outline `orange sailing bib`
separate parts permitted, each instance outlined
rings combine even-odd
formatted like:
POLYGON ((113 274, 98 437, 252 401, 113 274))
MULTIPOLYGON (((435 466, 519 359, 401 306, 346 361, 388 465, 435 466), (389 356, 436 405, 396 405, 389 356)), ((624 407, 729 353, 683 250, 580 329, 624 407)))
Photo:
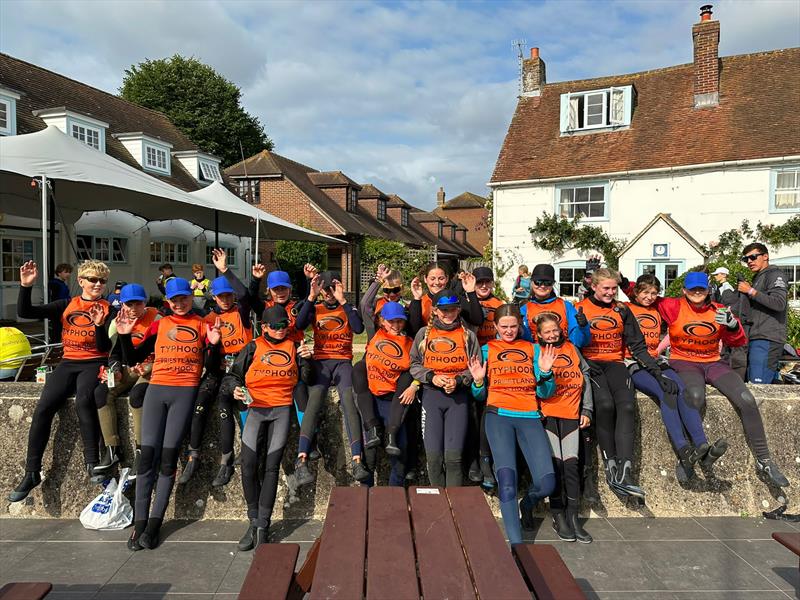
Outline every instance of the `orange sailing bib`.
POLYGON ((234 307, 225 312, 217 313, 213 311, 206 316, 205 321, 212 326, 218 316, 220 318, 221 348, 222 355, 234 354, 238 353, 244 346, 252 340, 252 332, 249 327, 245 327, 238 309, 234 307))
POLYGON ((564 335, 564 339, 567 339, 569 333, 568 326, 565 302, 560 298, 556 298, 554 301, 546 303, 528 302, 526 305, 526 317, 530 331, 534 340, 536 339, 538 329, 534 319, 541 313, 547 312, 555 315, 558 321, 564 335))
POLYGON ((557 354, 552 368, 556 385, 555 393, 549 398, 541 399, 541 410, 544 415, 568 419, 578 419, 583 391, 584 377, 580 367, 580 361, 578 353, 574 345, 566 340, 561 346, 556 348, 557 354))
MULTIPOLYGON (((293 341, 301 344, 304 340, 304 332, 296 328, 296 321, 297 313, 296 302, 290 301, 283 305, 287 313, 289 320, 289 333, 287 337, 293 341)), ((265 310, 277 304, 274 300, 270 300, 265 303, 265 310)))
MULTIPOLYGON (((660 342, 662 319, 655 306, 645 307, 632 303, 625 303, 636 318, 646 343, 649 354, 654 357, 658 356, 657 348, 660 342)), ((625 358, 633 358, 630 352, 626 347, 625 354, 625 358)))
POLYGON ((720 325, 715 322, 716 310, 710 309, 699 312, 694 312, 686 300, 680 302, 680 310, 675 321, 670 323, 668 331, 670 339, 670 358, 695 362, 713 362, 720 360, 719 343, 721 334, 720 325))
POLYGON ((316 316, 313 327, 314 335, 314 348, 313 359, 318 360, 326 359, 353 360, 352 348, 353 333, 343 307, 339 305, 334 308, 329 308, 323 303, 319 303, 315 306, 316 316))
POLYGON ((515 411, 530 412, 538 409, 536 394, 536 381, 533 362, 534 358, 534 345, 524 340, 516 340, 512 342, 507 342, 500 340, 492 340, 487 343, 487 373, 488 385, 487 404, 499 408, 515 411))
POLYGON ((591 337, 589 344, 582 348, 583 356, 588 359, 603 362, 621 361, 624 356, 625 344, 623 338, 623 320, 615 306, 607 307, 598 306, 587 298, 578 303, 576 307, 583 307, 583 311, 590 324, 591 337))
POLYGON ((146 307, 142 316, 137 319, 131 331, 131 341, 134 347, 138 347, 142 342, 147 331, 158 316, 158 310, 152 307, 146 307))
POLYGON ((400 375, 410 368, 410 351, 414 340, 406 336, 393 336, 380 329, 370 341, 367 347, 365 355, 368 385, 371 392, 377 396, 395 392, 397 388, 397 381, 400 375))
POLYGON ((251 407, 270 407, 287 406, 292 404, 292 392, 298 381, 299 375, 296 354, 295 342, 287 338, 280 343, 274 344, 260 336, 256 341, 256 348, 252 360, 245 377, 245 385, 253 400, 251 407))
POLYGON ((205 340, 205 321, 199 315, 189 315, 182 317, 172 315, 159 319, 151 383, 159 385, 185 387, 198 386, 203 368, 205 340))
POLYGON ((73 360, 87 360, 103 358, 108 356, 108 352, 99 352, 96 347, 95 326, 89 311, 93 305, 98 304, 102 307, 105 317, 109 312, 109 305, 107 301, 101 299, 94 301, 85 300, 79 296, 72 298, 61 317, 62 327, 63 358, 73 360))
POLYGON ((477 332, 478 341, 481 346, 496 338, 495 317, 495 313, 496 309, 504 304, 501 300, 493 296, 484 300, 479 300, 484 314, 484 320, 477 332))
POLYGON ((468 361, 464 330, 461 326, 452 331, 441 330, 432 326, 427 337, 423 364, 425 368, 433 370, 435 375, 444 375, 452 377, 462 373, 466 370, 468 361))

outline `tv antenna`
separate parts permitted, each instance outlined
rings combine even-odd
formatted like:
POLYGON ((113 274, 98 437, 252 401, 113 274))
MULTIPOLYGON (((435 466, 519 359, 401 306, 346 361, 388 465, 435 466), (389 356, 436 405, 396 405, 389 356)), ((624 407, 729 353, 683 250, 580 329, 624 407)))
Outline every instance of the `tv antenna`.
POLYGON ((523 92, 523 59, 524 53, 523 49, 527 44, 526 39, 517 39, 512 41, 512 47, 516 48, 518 63, 518 95, 521 96, 523 92))

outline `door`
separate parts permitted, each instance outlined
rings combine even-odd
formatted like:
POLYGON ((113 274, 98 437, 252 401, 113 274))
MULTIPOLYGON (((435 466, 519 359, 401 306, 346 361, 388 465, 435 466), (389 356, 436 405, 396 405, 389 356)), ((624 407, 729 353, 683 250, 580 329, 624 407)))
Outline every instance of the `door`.
POLYGON ((658 278, 662 285, 662 296, 664 291, 685 269, 685 261, 637 261, 637 276, 647 273, 654 275, 658 278))

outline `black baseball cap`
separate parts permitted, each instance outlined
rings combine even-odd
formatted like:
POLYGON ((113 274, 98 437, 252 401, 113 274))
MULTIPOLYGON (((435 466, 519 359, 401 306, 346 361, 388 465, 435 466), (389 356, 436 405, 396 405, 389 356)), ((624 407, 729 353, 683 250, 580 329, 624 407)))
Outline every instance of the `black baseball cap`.
POLYGON ((555 281, 555 271, 553 266, 549 264, 538 264, 533 269, 531 276, 531 280, 536 281, 547 281, 551 283, 555 281))
POLYGON ((127 285, 127 282, 123 281, 117 281, 115 284, 114 288, 116 289, 120 289, 126 285, 127 285))
POLYGON ((333 271, 325 271, 320 274, 320 284, 323 290, 332 287, 334 280, 341 281, 341 276, 339 272, 333 271))
POLYGON ((476 281, 494 280, 494 275, 492 269, 484 266, 475 268, 472 272, 473 275, 476 279, 476 281))
POLYGON ((264 311, 262 317, 263 322, 267 324, 268 326, 284 322, 288 320, 288 315, 283 305, 275 304, 264 311))

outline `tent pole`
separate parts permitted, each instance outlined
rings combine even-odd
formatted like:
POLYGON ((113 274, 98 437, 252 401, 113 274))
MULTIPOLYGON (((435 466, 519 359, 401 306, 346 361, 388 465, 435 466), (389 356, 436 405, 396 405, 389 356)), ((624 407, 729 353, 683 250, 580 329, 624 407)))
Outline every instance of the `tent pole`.
MULTIPOLYGON (((216 249, 220 247, 219 244, 219 211, 215 209, 214 214, 214 219, 215 237, 214 248, 216 249)), ((219 275, 219 271, 215 269, 217 277, 219 275)))
MULTIPOLYGON (((43 296, 43 304, 48 303, 49 299, 48 289, 49 279, 49 259, 48 238, 48 209, 47 177, 43 174, 41 179, 42 239, 42 246, 41 269, 43 296)), ((49 319, 44 319, 44 338, 45 344, 50 344, 49 325, 49 319)))
POLYGON ((255 251, 253 255, 254 257, 254 264, 259 264, 259 232, 260 218, 256 217, 255 241, 255 251))

